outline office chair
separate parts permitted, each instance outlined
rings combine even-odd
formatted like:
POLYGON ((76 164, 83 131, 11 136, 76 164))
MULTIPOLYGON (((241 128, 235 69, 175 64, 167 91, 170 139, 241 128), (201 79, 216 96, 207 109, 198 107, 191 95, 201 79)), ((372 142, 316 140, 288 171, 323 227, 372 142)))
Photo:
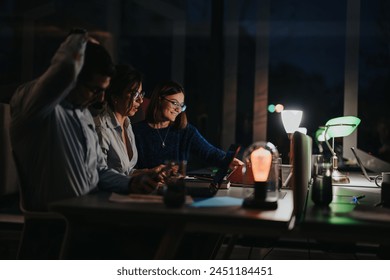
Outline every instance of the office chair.
POLYGON ((64 217, 59 214, 52 212, 36 211, 30 210, 27 202, 28 184, 25 179, 23 171, 17 157, 13 150, 12 152, 19 181, 19 189, 20 195, 19 206, 24 216, 24 224, 23 228, 17 256, 18 259, 58 259, 61 255, 61 251, 66 228, 66 221, 64 217))

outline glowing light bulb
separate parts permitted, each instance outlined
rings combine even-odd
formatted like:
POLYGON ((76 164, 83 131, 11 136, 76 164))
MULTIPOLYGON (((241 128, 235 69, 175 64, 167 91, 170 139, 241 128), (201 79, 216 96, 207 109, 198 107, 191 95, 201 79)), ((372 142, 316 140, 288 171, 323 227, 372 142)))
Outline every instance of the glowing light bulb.
POLYGON ((261 147, 252 152, 250 156, 251 161, 252 165, 252 169, 254 177, 254 181, 257 182, 265 182, 267 181, 271 166, 272 160, 272 155, 270 151, 261 147))
POLYGON ((244 199, 243 204, 243 208, 268 209, 277 209, 277 202, 279 195, 279 154, 276 148, 272 143, 260 141, 252 144, 244 151, 243 158, 247 168, 246 171, 251 170, 250 175, 253 176, 253 193, 244 199))

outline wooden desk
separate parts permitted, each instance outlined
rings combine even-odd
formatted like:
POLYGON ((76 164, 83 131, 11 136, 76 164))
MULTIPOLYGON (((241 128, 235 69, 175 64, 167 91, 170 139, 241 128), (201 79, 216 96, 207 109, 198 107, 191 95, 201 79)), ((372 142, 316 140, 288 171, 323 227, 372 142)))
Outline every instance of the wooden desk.
MULTIPOLYGON (((83 196, 53 203, 49 207, 51 211, 57 212, 66 217, 68 224, 68 232, 65 242, 65 248, 67 248, 72 239, 72 235, 77 233, 77 229, 87 224, 94 226, 94 230, 98 230, 113 224, 163 229, 165 233, 155 258, 163 258, 170 259, 174 257, 175 249, 179 246, 181 236, 186 232, 224 233, 229 234, 247 234, 268 237, 277 237, 289 230, 293 214, 293 200, 292 191, 287 190, 284 198, 278 201, 278 209, 264 211, 244 209, 239 206, 196 208, 187 206, 177 209, 167 208, 163 203, 121 203, 109 201, 109 193, 101 193, 83 196)), ((218 191, 218 196, 226 196, 241 197, 241 188, 233 187, 227 190, 218 191)), ((63 257, 67 258, 66 249, 63 253, 63 257)))
POLYGON ((359 218, 359 212, 356 210, 361 206, 366 206, 375 211, 374 205, 380 201, 380 188, 374 187, 374 184, 367 181, 359 174, 350 174, 351 180, 351 184, 333 186, 333 200, 328 208, 321 208, 314 205, 309 194, 304 221, 300 226, 302 235, 311 238, 339 242, 347 242, 385 244, 390 244, 390 221, 376 220, 374 214, 372 219, 367 219, 359 218), (359 200, 359 205, 352 203, 352 197, 361 195, 366 195, 363 199, 359 200))

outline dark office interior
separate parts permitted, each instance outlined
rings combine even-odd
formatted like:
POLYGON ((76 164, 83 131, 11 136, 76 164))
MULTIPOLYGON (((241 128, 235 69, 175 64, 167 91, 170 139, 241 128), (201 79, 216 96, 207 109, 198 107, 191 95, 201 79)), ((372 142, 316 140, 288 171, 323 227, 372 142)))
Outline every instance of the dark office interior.
MULTIPOLYGON (((188 119, 211 144, 226 150, 232 142, 243 146, 240 155, 254 141, 269 141, 277 147, 284 164, 289 162, 290 141, 283 127, 280 114, 268 110, 270 104, 282 104, 286 110, 303 110, 302 127, 307 127, 307 135, 313 138, 313 154, 320 152, 315 137, 316 130, 332 118, 351 115, 359 117, 361 122, 354 134, 344 139, 336 139, 336 151, 340 157, 339 168, 348 172, 359 171, 349 147, 355 146, 366 154, 385 163, 390 163, 390 114, 388 96, 390 89, 390 0, 330 0, 326 1, 294 0, 56 0, 1 0, 0 5, 0 123, 1 127, 0 144, 0 259, 16 259, 23 228, 23 213, 19 210, 18 181, 12 157, 8 129, 10 120, 8 104, 18 85, 36 78, 44 72, 57 48, 73 27, 82 27, 108 49, 116 63, 131 64, 143 73, 146 97, 150 97, 153 88, 159 81, 173 79, 185 87, 188 119)), ((228 235, 221 242, 219 251, 213 254, 213 258, 308 259, 378 259, 377 250, 381 242, 359 242, 353 245, 345 239, 334 243, 330 240, 323 241, 293 232, 276 241, 248 236, 248 232, 241 235, 228 235)), ((188 163, 188 170, 203 168, 202 163, 194 156, 188 163)), ((388 232, 390 223, 389 219, 379 227, 388 232)), ((324 153, 329 157, 330 151, 324 146, 324 153)))

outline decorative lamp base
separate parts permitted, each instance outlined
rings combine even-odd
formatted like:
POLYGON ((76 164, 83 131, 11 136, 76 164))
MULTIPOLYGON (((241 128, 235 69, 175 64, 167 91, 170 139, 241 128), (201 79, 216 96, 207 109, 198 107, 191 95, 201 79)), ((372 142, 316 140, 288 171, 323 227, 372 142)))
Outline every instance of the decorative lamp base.
POLYGON ((251 197, 244 199, 242 207, 244 208, 255 209, 273 210, 277 209, 278 203, 277 205, 277 201, 273 201, 257 200, 255 198, 251 197))
POLYGON ((242 207, 244 208, 259 209, 269 210, 273 210, 277 208, 277 199, 273 200, 267 199, 267 192, 268 182, 255 182, 254 185, 254 191, 253 195, 245 199, 244 199, 242 207))
POLYGON ((335 183, 342 184, 346 184, 350 183, 350 180, 348 176, 342 173, 336 169, 332 171, 332 182, 335 183))

